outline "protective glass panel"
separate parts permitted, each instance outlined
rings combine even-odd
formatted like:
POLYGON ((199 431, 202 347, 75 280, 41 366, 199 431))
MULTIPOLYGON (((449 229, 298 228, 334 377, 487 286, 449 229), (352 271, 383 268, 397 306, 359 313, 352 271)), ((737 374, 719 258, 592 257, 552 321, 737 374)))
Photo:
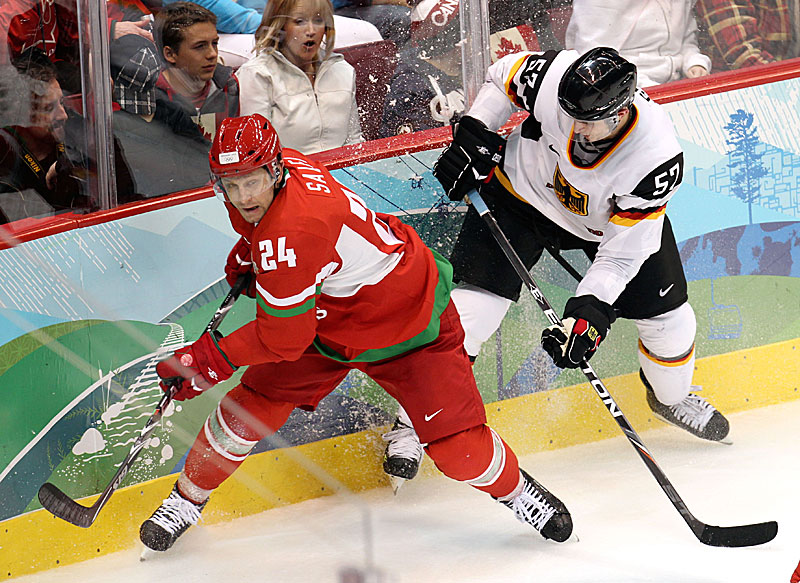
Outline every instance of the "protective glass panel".
POLYGON ((661 2, 611 3, 600 0, 578 0, 560 13, 568 18, 563 33, 564 47, 584 52, 596 46, 609 46, 617 49, 626 58, 637 65, 639 86, 646 87, 677 80, 698 78, 725 71, 735 70, 800 57, 800 14, 795 2, 758 3, 711 0, 661 2))
POLYGON ((96 207, 87 187, 87 175, 91 170, 91 154, 86 149, 86 126, 83 109, 77 5, 75 1, 65 0, 60 2, 36 1, 3 2, 0 8, 0 224, 31 218, 44 217, 71 211, 82 212, 96 207))

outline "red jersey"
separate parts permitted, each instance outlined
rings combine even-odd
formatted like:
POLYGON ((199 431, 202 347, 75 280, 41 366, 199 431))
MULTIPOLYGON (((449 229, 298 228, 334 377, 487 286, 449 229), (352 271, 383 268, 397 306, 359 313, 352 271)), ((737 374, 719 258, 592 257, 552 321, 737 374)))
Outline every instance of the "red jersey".
POLYGON ((311 344, 325 356, 342 361, 375 361, 398 355, 434 340, 439 335, 439 318, 449 301, 452 271, 450 264, 427 248, 414 230, 395 217, 370 210, 358 196, 337 182, 326 169, 293 150, 283 149, 288 178, 258 225, 246 223, 235 208, 227 204, 233 226, 250 244, 256 271, 257 309, 256 319, 221 340, 220 346, 231 362, 238 366, 298 359, 311 344))
POLYGON ((24 50, 36 46, 43 50, 52 61, 57 59, 57 49, 64 47, 74 47, 78 38, 76 12, 51 0, 3 0, 0 7, 0 59, 0 63, 7 62, 16 57, 24 50))

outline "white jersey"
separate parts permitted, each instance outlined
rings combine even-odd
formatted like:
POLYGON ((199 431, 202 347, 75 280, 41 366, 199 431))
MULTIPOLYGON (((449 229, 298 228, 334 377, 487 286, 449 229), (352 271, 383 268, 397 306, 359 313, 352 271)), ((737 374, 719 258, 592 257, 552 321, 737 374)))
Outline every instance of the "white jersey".
POLYGON ((518 107, 532 114, 509 135, 502 170, 496 175, 508 190, 534 207, 559 226, 582 239, 600 243, 597 255, 579 286, 576 295, 590 294, 612 304, 648 257, 659 249, 666 204, 683 178, 683 155, 667 114, 641 90, 637 91, 631 110, 632 122, 595 161, 585 165, 575 154, 575 140, 559 124, 558 85, 564 72, 579 55, 576 51, 524 52, 506 56, 488 68, 486 81, 468 114, 482 121, 492 130, 498 130, 518 107))

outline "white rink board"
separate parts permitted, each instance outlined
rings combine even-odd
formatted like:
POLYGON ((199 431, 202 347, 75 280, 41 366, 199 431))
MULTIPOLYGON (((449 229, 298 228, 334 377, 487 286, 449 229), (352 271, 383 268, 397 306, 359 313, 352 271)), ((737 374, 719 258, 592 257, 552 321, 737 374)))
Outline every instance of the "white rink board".
POLYGON ((18 583, 78 581, 85 583, 218 583, 224 581, 268 581, 272 583, 338 583, 342 566, 363 567, 365 556, 363 516, 369 514, 374 535, 374 559, 385 575, 381 583, 444 583, 449 582, 546 583, 750 583, 787 582, 800 557, 800 474, 799 437, 800 400, 731 415, 733 446, 705 443, 666 426, 641 435, 653 455, 696 517, 711 524, 726 526, 778 519, 778 538, 765 546, 740 549, 711 548, 697 541, 624 437, 526 456, 520 464, 563 499, 572 512, 579 540, 559 545, 542 539, 528 527, 517 523, 510 512, 478 492, 440 476, 408 482, 395 499, 388 487, 369 491, 355 497, 358 507, 342 495, 316 499, 226 523, 190 530, 172 551, 140 563, 139 548, 17 579, 18 583))

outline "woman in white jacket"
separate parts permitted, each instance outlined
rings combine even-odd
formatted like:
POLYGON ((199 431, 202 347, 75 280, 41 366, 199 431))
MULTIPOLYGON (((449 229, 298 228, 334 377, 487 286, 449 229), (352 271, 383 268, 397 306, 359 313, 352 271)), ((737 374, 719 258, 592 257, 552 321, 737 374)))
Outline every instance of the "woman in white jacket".
POLYGON ((355 97, 355 71, 340 54, 332 52, 335 36, 332 7, 329 0, 270 0, 264 12, 262 23, 256 33, 256 56, 241 66, 237 72, 240 85, 240 115, 260 113, 270 120, 277 131, 283 146, 308 154, 363 141, 355 97))
POLYGON ((693 11, 695 0, 639 0, 632 2, 625 0, 573 0, 573 11, 566 33, 565 43, 567 47, 583 53, 596 46, 607 46, 615 49, 625 58, 637 66, 638 82, 640 86, 654 85, 686 77, 691 78, 707 75, 711 72, 711 59, 699 51, 696 38, 697 27, 693 11))

